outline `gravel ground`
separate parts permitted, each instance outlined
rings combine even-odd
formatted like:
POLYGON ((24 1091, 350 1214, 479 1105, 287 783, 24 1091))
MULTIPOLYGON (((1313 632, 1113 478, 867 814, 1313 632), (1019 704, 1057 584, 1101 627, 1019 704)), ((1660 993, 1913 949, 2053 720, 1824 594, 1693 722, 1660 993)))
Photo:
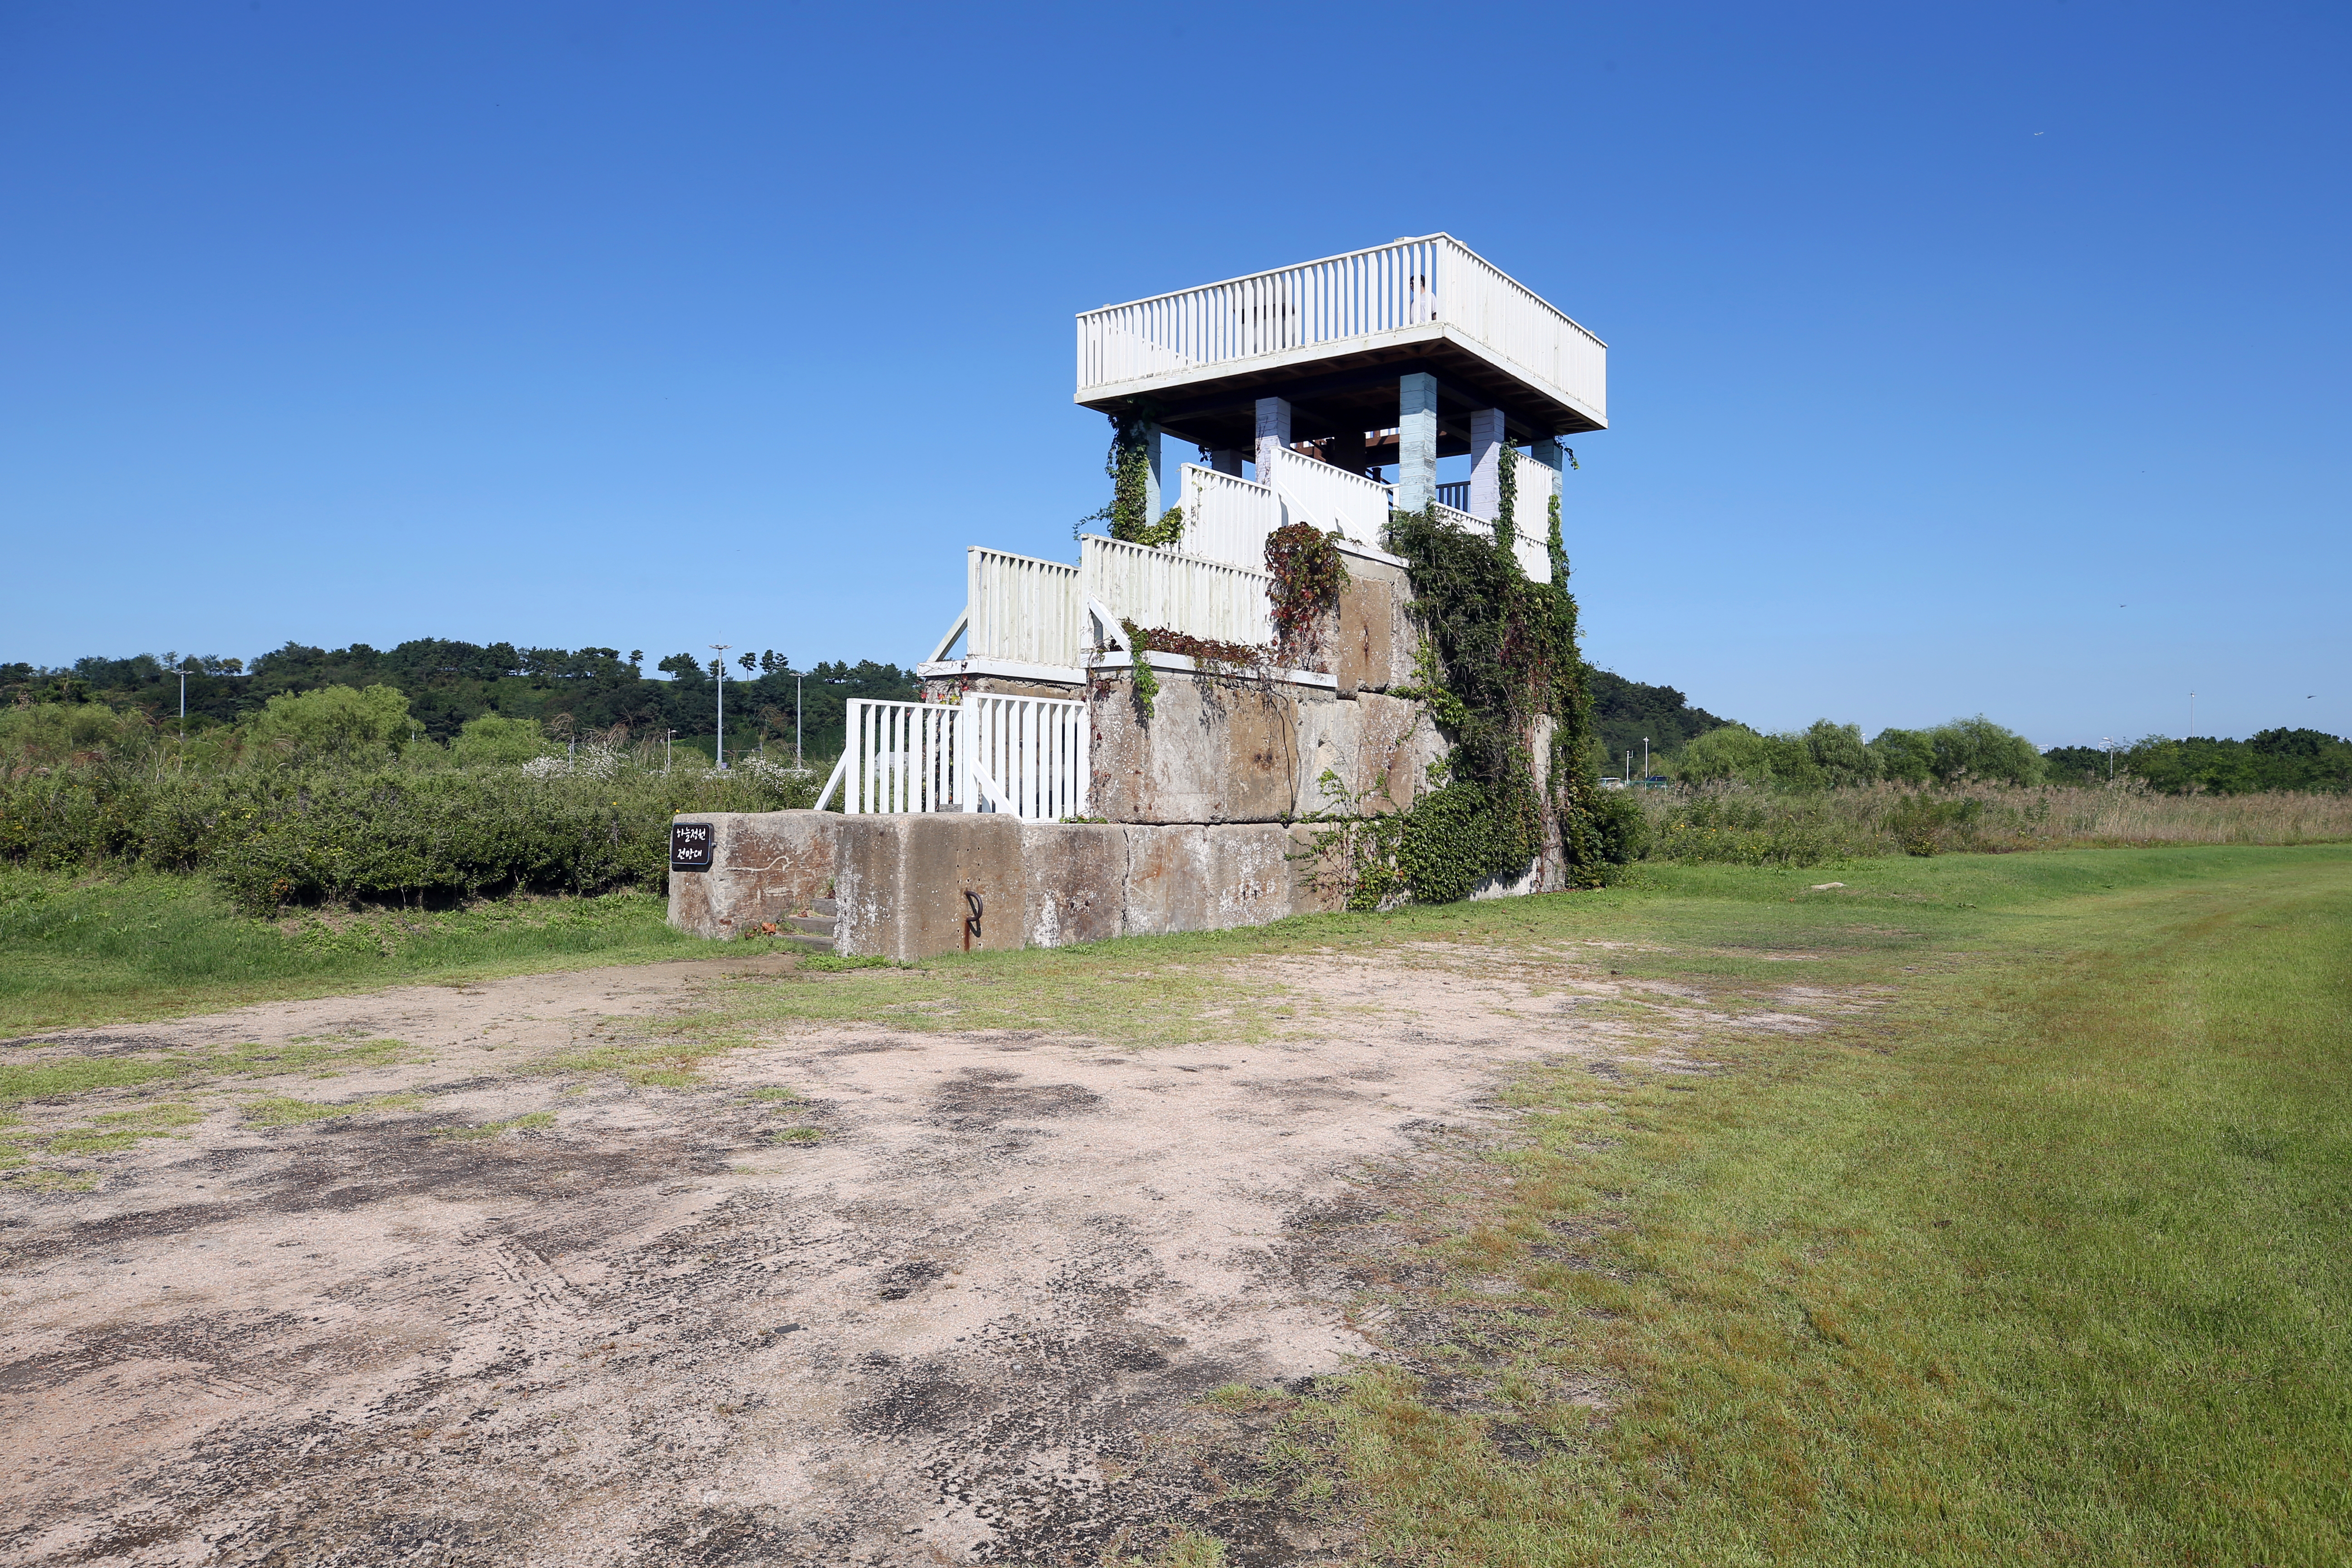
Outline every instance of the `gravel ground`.
POLYGON ((275 1042, 400 1041, 331 1078, 247 1076, 23 1107, 28 1128, 171 1101, 197 1119, 87 1163, 90 1191, 0 1191, 0 1557, 22 1563, 1097 1563, 1125 1531, 1182 1518, 1213 1522, 1240 1563, 1335 1561, 1345 1525, 1248 1502, 1185 1439, 1212 1388, 1311 1379, 1379 1352, 1350 1320, 1350 1277, 1325 1239, 1372 1174, 1498 1120, 1495 1088, 1517 1063, 1612 1048, 1608 1015, 1496 975, 1426 961, 1234 970, 1236 986, 1273 978, 1321 998, 1329 1037, 1135 1051, 1047 1036, 905 1034, 864 1026, 781 1034, 710 1059, 698 1087, 646 1088, 609 1074, 540 1070, 547 1056, 690 1007, 716 965, 668 964, 395 991, 18 1043, 16 1059, 275 1042), (268 1096, 333 1102, 339 1115, 268 1126, 246 1107, 268 1096))

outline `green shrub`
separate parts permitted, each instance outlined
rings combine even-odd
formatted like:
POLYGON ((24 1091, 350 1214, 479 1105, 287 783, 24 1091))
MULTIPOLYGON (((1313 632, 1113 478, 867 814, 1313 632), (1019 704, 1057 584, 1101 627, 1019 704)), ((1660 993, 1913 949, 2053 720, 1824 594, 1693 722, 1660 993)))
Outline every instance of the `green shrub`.
POLYGON ((1858 724, 1838 725, 1826 719, 1819 719, 1802 735, 1809 760, 1821 785, 1837 789, 1870 784, 1879 776, 1876 760, 1863 739, 1858 724))
POLYGON ((814 781, 779 769, 663 773, 623 765, 600 777, 583 771, 533 779, 516 768, 456 769, 394 763, 362 767, 320 763, 173 772, 102 760, 0 779, 0 857, 47 870, 126 867, 210 874, 246 909, 261 912, 288 903, 470 897, 497 889, 591 892, 626 887, 666 887, 669 818, 680 811, 770 811, 812 804, 814 781))
POLYGON ((1637 794, 1631 790, 1601 791, 1592 807, 1594 837, 1604 863, 1622 866, 1643 858, 1648 850, 1651 834, 1648 816, 1637 794))
POLYGON ((1906 854, 1929 858, 1943 849, 1951 839, 1981 819, 1986 804, 1979 798, 1967 796, 1940 798, 1921 794, 1907 796, 1882 818, 1885 829, 1893 834, 1906 854))
POLYGON ((2046 766, 2038 750, 2025 738, 1979 715, 1969 719, 1957 719, 1925 731, 1885 730, 1870 744, 1881 778, 1898 783, 1953 784, 1966 779, 2027 786, 2042 782, 2046 766))
POLYGON ((532 718, 510 718, 493 713, 481 715, 465 722, 450 748, 453 758, 463 766, 519 764, 558 750, 547 738, 540 720, 532 718))
POLYGON ((1764 787, 1777 782, 1775 750, 1766 737, 1742 724, 1730 724, 1696 737, 1685 748, 1681 761, 1682 777, 1694 784, 1706 784, 1736 781, 1764 787))
POLYGON ((375 752, 408 735, 408 698, 389 686, 373 685, 362 690, 346 686, 331 685, 300 693, 272 696, 247 727, 255 741, 289 742, 299 754, 348 758, 375 752))
POLYGON ((49 703, 0 707, 0 760, 23 765, 62 763, 79 752, 110 751, 142 742, 152 728, 145 714, 134 710, 121 712, 97 703, 49 703))

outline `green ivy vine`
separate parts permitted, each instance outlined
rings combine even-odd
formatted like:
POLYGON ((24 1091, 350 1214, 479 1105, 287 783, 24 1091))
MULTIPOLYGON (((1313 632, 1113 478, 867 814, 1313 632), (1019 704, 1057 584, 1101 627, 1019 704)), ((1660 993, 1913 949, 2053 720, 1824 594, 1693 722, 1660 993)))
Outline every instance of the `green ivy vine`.
MULTIPOLYGON (((1457 900, 1486 878, 1521 875, 1556 842, 1571 886, 1599 886, 1607 866, 1626 859, 1635 825, 1623 819, 1632 802, 1606 798, 1582 763, 1593 721, 1555 496, 1547 531, 1554 569, 1549 584, 1528 578, 1509 545, 1513 534, 1499 523, 1491 542, 1424 512, 1391 514, 1390 547, 1404 558, 1414 596, 1412 612, 1424 637, 1417 659, 1421 689, 1452 749, 1432 771, 1433 788, 1405 812, 1396 836, 1395 874, 1416 900, 1429 903, 1457 900), (1551 731, 1541 785, 1534 750, 1540 720, 1549 718, 1551 731)), ((1506 508, 1516 506, 1515 486, 1505 489, 1506 508)))
POLYGON ((1106 462, 1106 475, 1112 479, 1112 498, 1105 508, 1080 519, 1074 528, 1074 535, 1092 523, 1104 523, 1110 537, 1123 542, 1162 548, 1175 544, 1183 533, 1187 521, 1180 505, 1167 508, 1156 521, 1147 517, 1150 483, 1150 433, 1156 420, 1157 407, 1147 400, 1139 400, 1125 411, 1109 415, 1113 435, 1106 462))
POLYGON ((1131 623, 1121 622, 1127 631, 1132 674, 1132 698, 1140 714, 1148 720, 1156 716, 1156 700, 1159 686, 1155 673, 1147 658, 1150 647, 1148 634, 1138 630, 1131 623))
POLYGON ((1549 498, 1546 542, 1551 571, 1548 584, 1528 579, 1515 555, 1517 478, 1507 449, 1499 510, 1492 541, 1438 520, 1435 510, 1391 515, 1387 543, 1406 561, 1418 630, 1413 684, 1392 689, 1393 695, 1423 701, 1452 748, 1428 769, 1430 789, 1400 813, 1383 778, 1364 797, 1351 796, 1335 773, 1322 776, 1325 807, 1301 819, 1316 828, 1310 857, 1318 880, 1353 910, 1378 910, 1405 893, 1422 903, 1459 900, 1486 878, 1521 876, 1556 845, 1570 886, 1595 887, 1632 857, 1641 833, 1640 808, 1632 795, 1604 794, 1585 762, 1594 731, 1557 491, 1549 498), (1549 750, 1540 786, 1534 743, 1542 720, 1551 721, 1549 750))
POLYGON ((1517 452, 1507 442, 1501 447, 1497 462, 1498 500, 1497 515, 1492 527, 1497 549, 1507 554, 1513 552, 1516 537, 1516 509, 1517 493, 1517 452))

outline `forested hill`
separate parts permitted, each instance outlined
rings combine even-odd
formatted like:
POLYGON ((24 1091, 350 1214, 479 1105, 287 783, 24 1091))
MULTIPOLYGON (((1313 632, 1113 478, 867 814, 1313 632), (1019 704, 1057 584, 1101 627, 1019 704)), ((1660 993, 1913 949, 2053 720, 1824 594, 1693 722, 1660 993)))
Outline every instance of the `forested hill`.
MULTIPOLYGON (((647 679, 643 651, 592 647, 570 650, 420 637, 383 650, 362 643, 332 650, 292 642, 251 662, 210 656, 89 657, 53 669, 23 663, 0 665, 0 701, 97 701, 117 708, 140 708, 161 719, 177 714, 184 668, 189 715, 199 722, 233 723, 259 710, 270 697, 331 686, 392 686, 410 698, 410 714, 435 739, 448 742, 467 721, 486 713, 539 720, 559 732, 562 715, 577 731, 626 726, 637 735, 674 729, 681 738, 709 737, 714 727, 714 681, 709 658, 682 652, 658 660, 654 668, 672 679, 647 679)), ((805 742, 810 755, 830 755, 842 744, 845 700, 856 698, 910 700, 918 689, 912 670, 873 660, 823 662, 799 672, 783 655, 768 650, 736 653, 729 669, 727 702, 730 743, 756 741, 762 730, 789 742, 797 689, 804 693, 805 742)), ((1683 692, 1595 669, 1591 683, 1599 735, 1612 758, 1650 738, 1653 752, 1676 752, 1694 736, 1730 722, 1688 704, 1683 692)))
MULTIPOLYGON (((625 726, 639 736, 674 729, 680 737, 709 736, 715 726, 715 677, 710 662, 681 652, 656 665, 672 679, 646 679, 642 650, 539 648, 424 637, 384 651, 362 644, 331 650, 290 643, 251 662, 205 656, 89 657, 56 669, 24 664, 0 665, 0 702, 56 700, 143 709, 160 719, 178 713, 181 667, 192 669, 185 683, 189 714, 201 721, 234 723, 261 708, 271 696, 331 686, 392 686, 410 698, 410 714, 434 738, 446 742, 468 720, 486 713, 540 720, 558 733, 567 714, 575 731, 625 726)), ((830 755, 842 744, 845 701, 854 698, 911 700, 918 688, 912 670, 872 660, 820 662, 802 673, 782 655, 771 650, 741 653, 729 668, 726 699, 730 753, 765 731, 789 747, 797 690, 804 691, 806 743, 810 755, 830 755)))
POLYGON ((1679 752, 1685 742, 1699 734, 1734 722, 1690 706, 1682 691, 1670 687, 1641 684, 1596 668, 1590 672, 1597 734, 1612 763, 1631 751, 1638 758, 1647 736, 1651 752, 1679 752))

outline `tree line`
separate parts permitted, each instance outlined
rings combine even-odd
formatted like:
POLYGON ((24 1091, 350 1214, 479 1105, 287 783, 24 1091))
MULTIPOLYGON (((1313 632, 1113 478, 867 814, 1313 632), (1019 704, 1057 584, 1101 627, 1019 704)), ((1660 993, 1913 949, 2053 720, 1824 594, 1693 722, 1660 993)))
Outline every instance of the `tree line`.
POLYGON ((2147 737, 2112 751, 2092 747, 2056 747, 2043 753, 2053 782, 2101 782, 2108 776, 2142 778, 2150 787, 2168 793, 2251 794, 2270 791, 2336 792, 2352 789, 2352 741, 2306 728, 2273 728, 2246 739, 2147 737))
MULTIPOLYGON (((83 658, 63 668, 0 663, 0 704, 99 705, 177 724, 184 683, 190 730, 253 723, 275 699, 330 688, 389 688, 407 699, 404 721, 418 737, 453 744, 469 722, 489 716, 532 722, 556 739, 625 729, 638 739, 671 732, 707 750, 716 729, 719 661, 681 652, 656 662, 667 680, 645 675, 643 650, 541 648, 422 637, 383 651, 362 643, 331 650, 291 642, 253 660, 176 653, 83 658)), ((764 741, 771 760, 786 760, 797 717, 808 756, 832 756, 843 746, 848 700, 913 700, 919 687, 912 669, 871 660, 819 662, 803 671, 772 649, 740 654, 725 670, 730 757, 764 741)))
MULTIPOLYGON (((405 700, 394 739, 429 738, 466 758, 517 760, 584 736, 676 739, 709 753, 716 725, 718 660, 680 652, 656 662, 662 679, 645 675, 643 650, 543 648, 422 637, 383 651, 362 643, 331 650, 291 642, 255 659, 173 653, 83 658, 66 667, 0 663, 0 707, 94 706, 176 725, 184 681, 190 730, 261 724, 274 700, 340 687, 353 695, 384 687, 405 700)), ((1648 738, 1653 766, 1687 783, 1735 779, 1769 787, 1803 789, 1878 782, 2095 783, 2131 777, 2167 794, 2352 790, 2352 741, 2308 729, 2268 729, 2248 739, 2148 737, 2112 749, 2063 746, 2040 752, 2027 740, 1979 716, 1923 730, 1886 729, 1865 742, 1858 728, 1822 719, 1805 731, 1766 734, 1691 705, 1683 691, 1594 668, 1589 675, 1602 771, 1613 771, 1648 738)), ((763 744, 770 760, 787 761, 797 716, 807 756, 828 759, 842 749, 848 700, 914 700, 919 685, 912 670, 872 660, 818 662, 804 671, 771 648, 737 654, 726 670, 730 757, 763 744)), ((300 725, 342 723, 306 706, 300 725)), ((42 731, 72 727, 52 719, 42 731)))
POLYGON ((1889 728, 1865 742, 1858 726, 1821 719, 1804 731, 1763 734, 1738 723, 1707 730, 1684 744, 1668 764, 1676 777, 1691 784, 1735 780, 1760 786, 1794 790, 1852 787, 1883 782, 1948 786, 1969 781, 2021 785, 2050 784, 2079 785, 2133 780, 2165 794, 2248 794, 2273 791, 2337 792, 2352 789, 2352 742, 2312 730, 2273 729, 2246 740, 2149 737, 2115 748, 2063 747, 2038 751, 2030 741, 1980 715, 1920 730, 1889 728))

